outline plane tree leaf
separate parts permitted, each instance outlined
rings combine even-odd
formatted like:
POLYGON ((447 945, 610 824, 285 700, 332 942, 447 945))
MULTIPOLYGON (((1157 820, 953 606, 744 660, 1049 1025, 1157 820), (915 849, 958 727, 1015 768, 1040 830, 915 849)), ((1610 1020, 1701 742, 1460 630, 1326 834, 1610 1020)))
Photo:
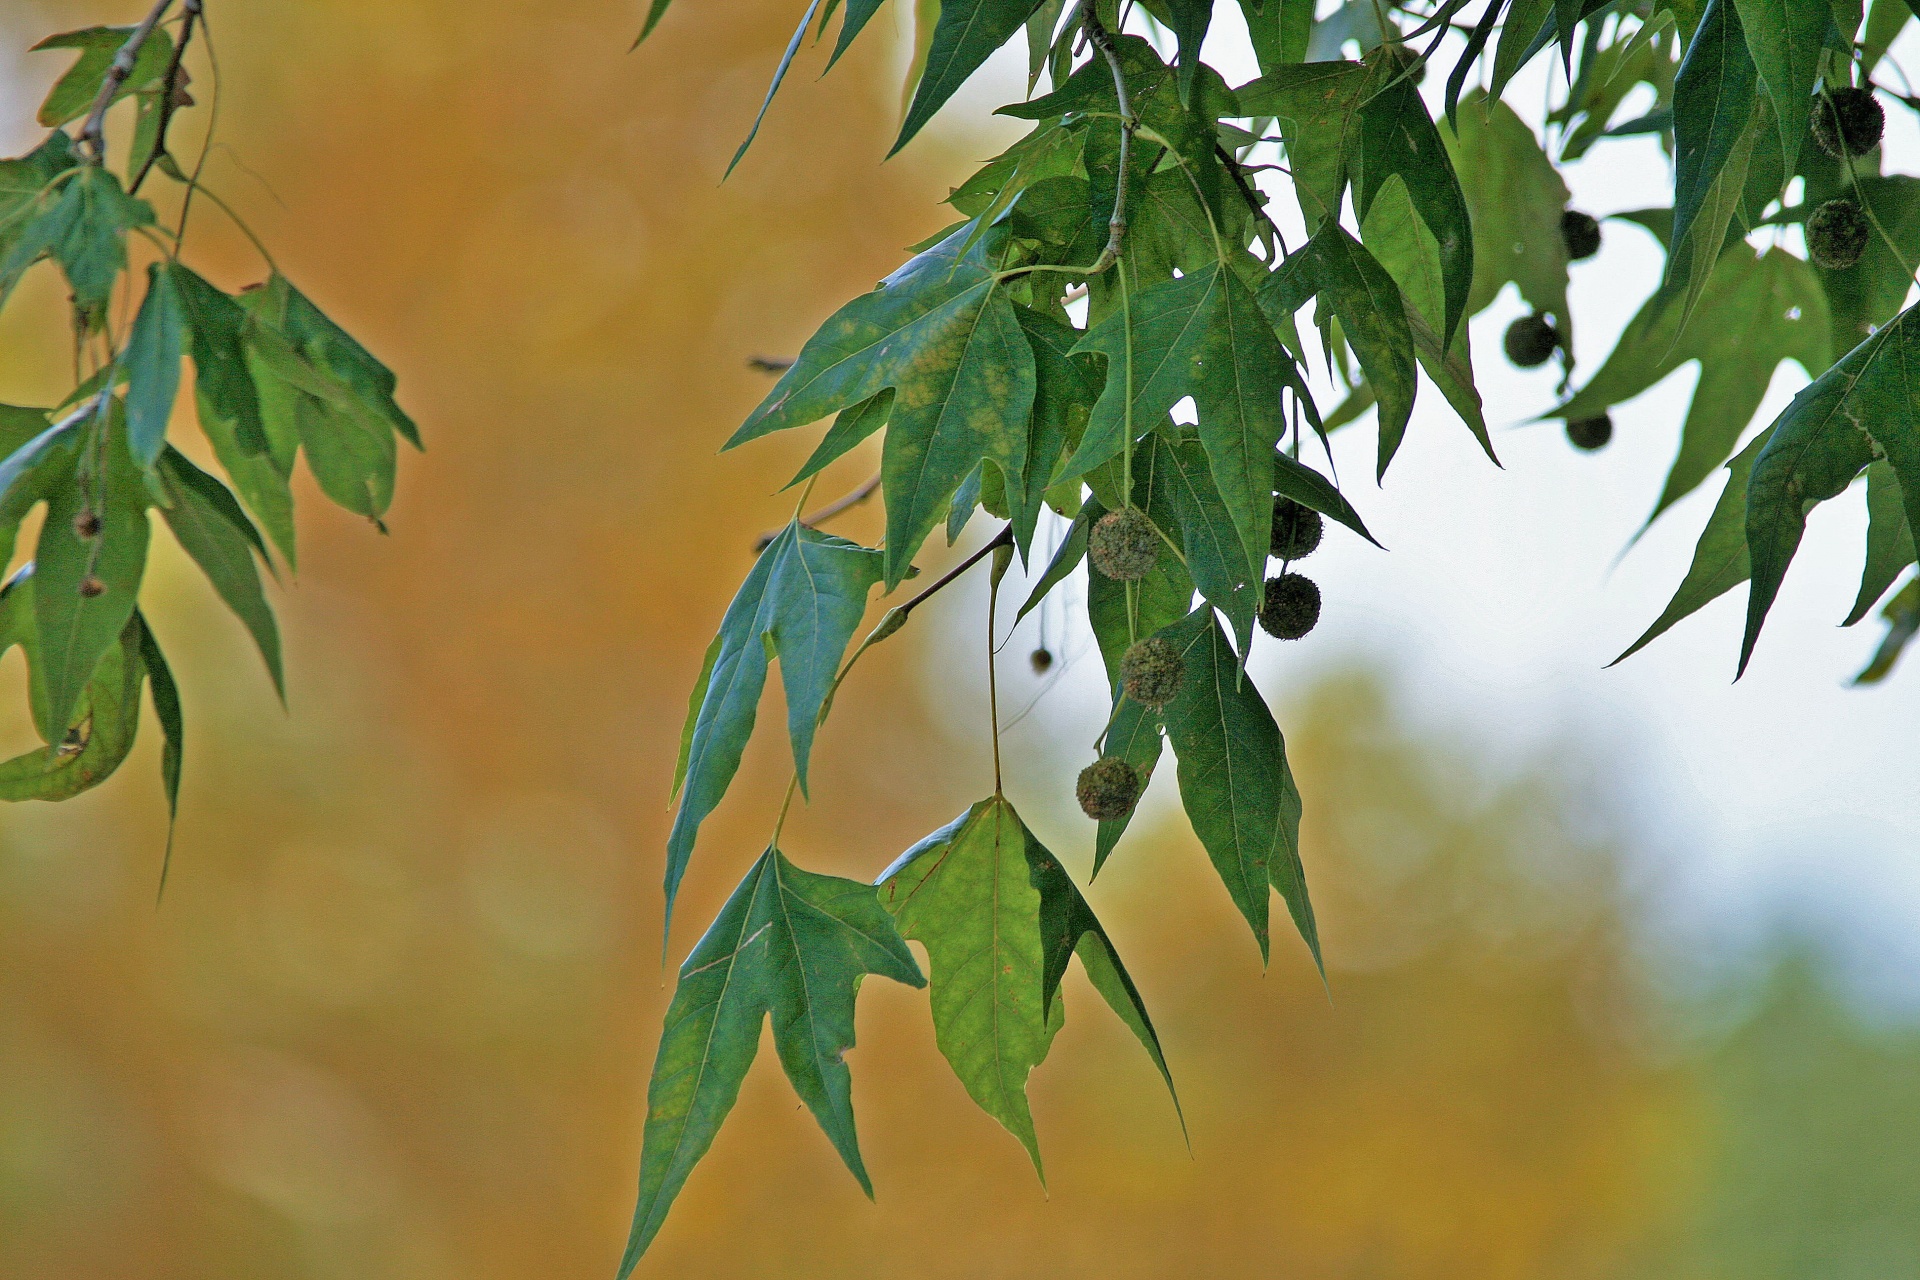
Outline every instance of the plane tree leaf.
POLYGON ((1021 31, 1042 0, 942 0, 921 75, 891 154, 903 148, 989 57, 1021 31))
POLYGON ((764 549, 727 610, 690 705, 673 792, 680 800, 667 845, 666 887, 669 912, 704 818, 717 806, 731 782, 753 727, 770 660, 778 656, 788 709, 788 728, 797 776, 804 791, 815 729, 846 647, 865 610, 867 595, 881 574, 880 553, 796 523, 789 525, 764 549))
MULTIPOLYGON (((1794 174, 1802 141, 1806 137, 1820 58, 1836 10, 1825 0, 1716 0, 1721 4, 1731 3, 1738 12, 1740 26, 1763 89, 1773 109, 1785 173, 1794 174)), ((1855 8, 1855 20, 1840 38, 1850 44, 1860 11, 1855 8)))
POLYGON ((873 886, 802 870, 777 849, 769 848, 746 874, 679 971, 649 1086, 638 1201, 619 1276, 629 1276, 660 1228, 667 1211, 729 1112, 758 1048, 764 1024, 771 1018, 775 1048, 789 1080, 869 1196, 873 1190, 858 1148, 845 1053, 855 1045, 854 1006, 863 976, 873 973, 918 988, 927 984, 873 886))
POLYGON ((1912 527, 1909 523, 1899 482, 1890 464, 1880 459, 1867 468, 1867 499, 1869 519, 1866 560, 1856 601, 1843 625, 1852 626, 1862 619, 1885 595, 1898 576, 1916 560, 1916 546, 1912 527))
MULTIPOLYGON (((1567 322, 1568 257, 1560 222, 1569 197, 1565 183, 1525 122, 1509 106, 1476 91, 1463 99, 1455 126, 1441 130, 1468 208, 1472 232, 1472 276, 1464 311, 1470 316, 1486 309, 1509 280, 1532 308, 1567 322)), ((1422 306, 1422 314, 1437 328, 1438 317, 1422 306)))

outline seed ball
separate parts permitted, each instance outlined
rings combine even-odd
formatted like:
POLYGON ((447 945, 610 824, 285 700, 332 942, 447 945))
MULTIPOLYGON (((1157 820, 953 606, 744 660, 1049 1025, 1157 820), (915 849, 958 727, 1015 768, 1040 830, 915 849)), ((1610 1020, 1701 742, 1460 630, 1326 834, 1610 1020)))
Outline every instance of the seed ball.
POLYGON ((1568 257, 1572 260, 1583 260, 1593 257, 1601 247, 1601 230, 1599 222, 1587 213, 1570 209, 1563 212, 1561 224, 1562 235, 1568 257))
POLYGON ((1049 671, 1054 661, 1052 653, 1045 646, 1034 648, 1030 655, 1030 664, 1033 671, 1036 675, 1043 675, 1049 671))
POLYGON ((82 579, 78 585, 78 592, 81 597, 88 599, 93 599, 102 595, 106 590, 106 586, 103 581, 96 576, 89 574, 82 579))
POLYGON ((1137 581, 1147 576, 1157 562, 1160 548, 1159 537, 1148 517, 1137 508, 1128 507, 1102 516, 1092 530, 1089 553, 1094 566, 1108 578, 1123 581, 1137 581))
POLYGON ((1079 804, 1088 817, 1102 822, 1126 817, 1132 810, 1141 793, 1141 779, 1134 767, 1118 756, 1105 756, 1082 770, 1078 776, 1076 794, 1079 804))
POLYGON ((1583 451, 1592 452, 1604 448, 1610 441, 1612 434, 1612 423, 1609 415, 1602 414, 1594 417, 1569 420, 1566 424, 1566 433, 1569 440, 1575 447, 1583 451))
POLYGON ((1843 86, 1824 94, 1814 105, 1811 121, 1811 133, 1816 144, 1829 155, 1836 158, 1865 155, 1879 145, 1883 134, 1885 117, 1884 111, 1870 90, 1843 86))
POLYGON ((1156 636, 1143 639, 1130 646, 1123 656, 1120 666, 1122 687, 1126 695, 1138 704, 1157 709, 1164 707, 1177 696, 1183 680, 1182 656, 1176 645, 1161 637, 1156 636))
POLYGON ((101 529, 101 520, 97 514, 89 510, 83 510, 74 517, 72 525, 75 536, 84 541, 89 541, 98 536, 101 529))
POLYGON ((1859 260, 1871 236, 1871 223, 1859 206, 1847 198, 1823 202, 1808 218, 1805 230, 1809 254, 1814 263, 1828 270, 1843 270, 1851 267, 1859 260))
POLYGON ((1259 623, 1268 634, 1278 639, 1291 640, 1302 638, 1314 629, 1321 613, 1321 594, 1317 584, 1303 575, 1289 572, 1267 581, 1263 603, 1257 614, 1259 623))
POLYGON ((1324 522, 1319 512, 1290 499, 1281 499, 1276 505, 1271 534, 1270 555, 1283 561, 1292 561, 1305 558, 1317 548, 1323 538, 1324 522))
POLYGON ((1515 319, 1504 334, 1504 348, 1507 358, 1515 365, 1522 368, 1533 368, 1545 363, 1559 346, 1561 339, 1558 330, 1540 314, 1535 314, 1515 319))

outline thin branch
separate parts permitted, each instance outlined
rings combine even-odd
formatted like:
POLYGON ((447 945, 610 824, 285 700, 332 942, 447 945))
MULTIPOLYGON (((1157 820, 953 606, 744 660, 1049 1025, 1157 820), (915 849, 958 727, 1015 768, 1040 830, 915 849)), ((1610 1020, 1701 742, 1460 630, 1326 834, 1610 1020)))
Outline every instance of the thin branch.
POLYGON ((1137 121, 1132 111, 1124 75, 1111 35, 1100 22, 1096 12, 1096 0, 1081 0, 1081 22, 1083 31, 1108 64, 1114 85, 1121 128, 1113 210, 1110 217, 1108 242, 1088 274, 1100 275, 1118 259, 1127 230, 1126 204, 1130 145, 1137 121))
MULTIPOLYGON (((881 485, 881 476, 877 473, 850 493, 802 517, 797 521, 802 527, 813 528, 834 517, 870 499, 881 485)), ((764 550, 780 534, 780 529, 762 533, 755 541, 754 548, 756 553, 764 550)))
POLYGON ((132 73, 140 50, 171 6, 174 0, 157 0, 155 6, 135 28, 115 56, 82 126, 80 139, 90 152, 92 164, 103 164, 105 156, 104 117, 116 96, 132 73))
POLYGON ((129 188, 129 194, 137 194, 156 162, 167 153, 168 132, 178 105, 184 58, 193 36, 196 24, 202 15, 202 0, 183 0, 183 26, 163 82, 158 128, 151 153, 147 156, 129 188))

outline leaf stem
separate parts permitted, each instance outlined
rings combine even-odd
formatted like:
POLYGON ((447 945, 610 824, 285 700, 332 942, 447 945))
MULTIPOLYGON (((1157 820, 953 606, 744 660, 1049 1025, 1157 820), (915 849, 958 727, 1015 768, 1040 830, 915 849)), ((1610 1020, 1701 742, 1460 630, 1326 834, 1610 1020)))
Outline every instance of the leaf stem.
POLYGON ((176 101, 183 61, 198 21, 203 17, 202 0, 183 0, 183 26, 163 82, 159 122, 153 147, 128 189, 130 195, 137 194, 158 159, 165 154, 168 134, 176 109, 176 101))
MULTIPOLYGON (((1001 796, 1003 785, 997 691, 997 665, 994 642, 996 628, 997 600, 1004 563, 996 559, 995 570, 990 579, 986 653, 988 673, 990 721, 993 758, 995 796, 1001 796)), ((995 548, 996 553, 1006 548, 995 548)))
POLYGON ((140 51, 172 4, 174 0, 159 0, 146 16, 132 31, 113 59, 83 123, 79 137, 89 154, 90 162, 98 167, 104 164, 106 148, 104 133, 104 118, 119 92, 133 72, 140 51))
MULTIPOLYGON (((830 519, 869 500, 880 488, 882 476, 878 473, 846 495, 810 513, 798 517, 797 521, 802 527, 813 528, 830 519)), ((764 550, 781 530, 773 530, 760 534, 754 545, 755 552, 764 550)), ((804 495, 800 505, 804 506, 804 495)))

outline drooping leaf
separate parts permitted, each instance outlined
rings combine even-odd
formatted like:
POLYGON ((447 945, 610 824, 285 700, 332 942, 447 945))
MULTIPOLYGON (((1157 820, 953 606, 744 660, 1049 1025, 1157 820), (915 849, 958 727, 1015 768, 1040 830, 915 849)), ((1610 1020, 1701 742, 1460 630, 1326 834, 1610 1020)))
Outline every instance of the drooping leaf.
POLYGON ((1920 427, 1912 408, 1920 396, 1920 316, 1910 309, 1864 342, 1798 394, 1775 423, 1768 443, 1756 461, 1748 495, 1747 531, 1753 581, 1740 668, 1744 672, 1760 630, 1802 536, 1808 507, 1838 495, 1877 457, 1885 457, 1900 481, 1910 526, 1920 528, 1920 427))
MULTIPOLYGON (((49 184, 75 166, 76 157, 70 136, 57 130, 26 156, 0 161, 0 263, 10 258, 13 247, 31 224, 31 208, 37 200, 58 197, 49 191, 49 184)), ((12 281, 9 277, 4 283, 10 289, 12 281)))
POLYGON ((34 620, 42 652, 33 674, 35 718, 45 740, 58 746, 57 736, 75 721, 77 706, 103 656, 118 642, 134 611, 148 550, 147 491, 124 439, 125 425, 116 408, 104 425, 108 437, 99 457, 105 459, 90 486, 60 482, 49 486, 46 515, 35 552, 34 620), (85 512, 100 522, 95 537, 82 538, 75 521, 85 512))
POLYGON ((1813 266, 1831 308, 1831 359, 1837 360, 1901 311, 1914 280, 1905 262, 1920 262, 1920 177, 1861 175, 1846 184, 1845 194, 1868 210, 1885 237, 1876 229, 1855 265, 1839 271, 1813 266))
POLYGON ((1213 0, 1167 0, 1172 20, 1171 25, 1178 43, 1179 76, 1180 92, 1183 99, 1190 97, 1196 75, 1201 66, 1200 52, 1212 18, 1213 0))
POLYGON ((1649 522, 1696 487, 1729 456, 1763 400, 1776 366, 1783 360, 1796 360, 1811 376, 1827 364, 1828 322, 1827 302, 1809 264, 1779 249, 1759 255, 1743 243, 1728 247, 1705 284, 1691 319, 1682 327, 1680 306, 1656 294, 1628 324, 1602 368, 1576 395, 1551 413, 1568 421, 1596 416, 1641 394, 1690 361, 1699 361, 1700 375, 1683 428, 1680 448, 1649 522))
POLYGON ((138 463, 151 468, 164 446, 168 426, 179 385, 186 319, 184 307, 172 283, 172 276, 155 264, 149 268, 147 293, 132 329, 123 357, 129 380, 125 406, 128 442, 138 463))
MULTIPOLYGON (((1160 713, 1126 698, 1116 687, 1113 693, 1114 708, 1101 747, 1102 756, 1117 756, 1127 761, 1140 775, 1144 788, 1162 754, 1162 726, 1160 713)), ((1118 819, 1102 819, 1097 826, 1093 876, 1097 876, 1132 821, 1137 806, 1118 819)))
MULTIPOLYGON (((1516 284, 1521 297, 1537 312, 1551 313, 1564 325, 1567 321, 1568 258, 1560 221, 1569 196, 1565 184, 1528 127, 1510 107, 1476 92, 1464 99, 1455 129, 1441 128, 1470 212, 1473 244, 1473 272, 1465 313, 1473 316, 1491 304, 1508 280, 1516 284)), ((1436 318, 1422 306, 1422 314, 1438 329, 1436 318)))
MULTIPOLYGON (((1088 618, 1106 670, 1111 691, 1120 686, 1120 663, 1130 644, 1184 617, 1192 606, 1195 587, 1188 570, 1167 540, 1177 543, 1180 530, 1178 513, 1171 504, 1171 487, 1157 476, 1160 465, 1171 465, 1159 449, 1145 450, 1135 459, 1133 505, 1147 515, 1163 536, 1160 554, 1147 576, 1131 586, 1105 576, 1096 566, 1089 569, 1087 585, 1088 618)), ((1107 476, 1096 475, 1095 496, 1088 504, 1095 522, 1106 511, 1105 500, 1120 501, 1118 465, 1113 463, 1107 476)))
POLYGON ((1280 730, 1210 610, 1203 608, 1161 633, 1183 651, 1184 667, 1180 692, 1164 711, 1167 734, 1177 757, 1180 791, 1189 819, 1234 902, 1251 927, 1265 960, 1269 952, 1268 887, 1278 888, 1318 965, 1320 959, 1319 938, 1299 855, 1300 796, 1291 775, 1280 730))
POLYGON ((889 154, 898 152, 995 51, 1021 31, 1030 16, 1039 6, 1040 0, 943 0, 921 75, 898 136, 889 154))
MULTIPOLYGON (((1834 12, 1827 0, 1719 0, 1738 9, 1739 23, 1762 87, 1773 108, 1785 173, 1794 174, 1801 142, 1806 136, 1820 56, 1834 12)), ((1850 44, 1857 21, 1842 36, 1850 44)))
MULTIPOLYGON (((97 26, 50 36, 33 46, 31 50, 80 50, 80 57, 56 82, 36 114, 38 123, 47 128, 58 128, 86 114, 101 91, 112 63, 136 29, 132 26, 97 26)), ((165 28, 156 28, 146 37, 135 56, 130 73, 115 92, 113 103, 152 85, 163 76, 172 58, 173 42, 165 28)))
POLYGON ((75 302, 87 312, 96 312, 107 303, 118 275, 127 265, 125 241, 128 231, 154 222, 153 208, 146 202, 127 195, 115 176, 98 166, 85 165, 67 180, 56 196, 48 195, 18 214, 24 222, 0 259, 0 302, 6 298, 29 267, 48 255, 59 262, 70 284, 75 302))
POLYGON ((277 623, 264 593, 255 556, 265 560, 266 552, 259 534, 230 491, 214 477, 198 468, 176 449, 168 448, 159 458, 159 482, 170 503, 161 512, 182 547, 200 567, 221 598, 247 628, 260 651, 279 696, 285 701, 284 677, 277 623))
POLYGON ((178 689, 157 639, 141 614, 136 610, 135 621, 140 630, 140 657, 150 681, 150 690, 157 718, 161 724, 164 738, 161 761, 163 789, 168 801, 169 817, 168 843, 161 878, 163 890, 171 854, 174 825, 177 818, 179 790, 183 767, 184 745, 184 719, 178 689))
POLYGON ((65 479, 71 461, 65 455, 80 438, 76 428, 86 415, 77 414, 49 427, 45 410, 0 405, 0 564, 10 562, 21 521, 45 495, 52 484, 65 479))
POLYGON ((1674 209, 1667 278, 1669 286, 1688 288, 1682 316, 1691 311, 1719 254, 1728 223, 1739 204, 1758 131, 1757 71, 1742 28, 1742 15, 1733 0, 1711 0, 1683 59, 1674 87, 1675 184, 1674 209))
POLYGON ((1065 1014, 1056 994, 1068 954, 1079 954, 1097 989, 1140 1040, 1172 1088, 1157 1039, 1137 992, 1080 892, 1007 801, 996 794, 904 853, 878 880, 880 898, 904 936, 927 947, 936 1042, 975 1101, 1020 1140, 1045 1180, 1025 1090, 1028 1075, 1044 1058, 1065 1014))
POLYGON ((770 1014, 776 1050, 791 1083, 869 1196, 872 1188, 859 1152, 844 1054, 855 1044, 854 1006, 863 976, 874 973, 919 988, 925 980, 872 886, 802 870, 770 847, 741 882, 680 969, 649 1086, 639 1194, 631 1234, 618 1274, 625 1280, 643 1255, 696 1162, 704 1155, 737 1097, 770 1014))
MULTIPOLYGON (((1232 518, 1214 484, 1208 460, 1198 440, 1185 433, 1176 441, 1163 429, 1149 438, 1156 456, 1153 482, 1166 488, 1172 500, 1158 505, 1171 507, 1178 523, 1178 538, 1194 587, 1227 618, 1244 652, 1251 641, 1255 615, 1258 608, 1267 548, 1262 546, 1258 561, 1249 561, 1232 518)), ((1273 521, 1269 504, 1268 525, 1273 521)))
POLYGON ((1906 647, 1920 631, 1920 577, 1911 580, 1888 603, 1881 616, 1888 626, 1888 631, 1870 663, 1855 678, 1854 685, 1878 683, 1888 675, 1906 647))
POLYGON ((963 230, 907 263, 872 292, 844 306, 810 340, 770 394, 726 444, 730 448, 782 429, 805 425, 892 388, 895 393, 882 458, 883 491, 887 509, 886 581, 891 588, 906 576, 914 553, 945 513, 953 493, 981 461, 990 461, 1017 484, 1024 467, 1035 385, 1033 352, 1003 290, 997 290, 988 253, 991 236, 960 257, 963 230))
POLYGON ((1076 514, 1053 557, 1016 615, 1016 623, 1039 605, 1043 599, 1079 565, 1086 555, 1091 522, 1105 511, 1096 501, 1090 501, 1076 514))
POLYGON ((719 804, 733 777, 752 731, 770 660, 778 655, 788 708, 788 727, 797 775, 804 791, 811 745, 820 713, 847 645, 864 612, 867 595, 880 575, 880 553, 797 524, 790 524, 763 551, 724 616, 709 669, 695 693, 685 738, 685 767, 674 789, 681 800, 668 841, 666 876, 668 917, 703 819, 719 804))
POLYGON ((1380 545, 1367 529, 1356 511, 1334 485, 1322 475, 1283 453, 1276 454, 1275 488, 1276 494, 1307 506, 1343 524, 1376 546, 1380 545))
POLYGON ((1896 578, 1916 560, 1916 546, 1912 527, 1909 523, 1899 482, 1891 466, 1882 459, 1868 466, 1868 505, 1869 521, 1866 559, 1860 588, 1854 605, 1843 625, 1854 626, 1884 597, 1896 578))
POLYGON ((821 0, 811 0, 793 33, 776 67, 774 74, 748 134, 739 145, 723 176, 730 176, 753 142, 772 102, 784 79, 814 17, 820 6, 821 0))
POLYGON ((1257 63, 1263 73, 1271 73, 1280 67, 1304 61, 1314 21, 1314 5, 1308 0, 1239 0, 1257 63))
POLYGON ((1624 661, 1676 624, 1751 577, 1746 532, 1748 486, 1755 461, 1770 434, 1771 427, 1757 436, 1727 464, 1728 480, 1700 538, 1687 573, 1668 606, 1649 628, 1609 666, 1624 661))
POLYGON ((1031 308, 1019 307, 1014 310, 1033 352, 1036 386, 1031 428, 1026 452, 1024 476, 1007 486, 1017 546, 1025 560, 1054 474, 1065 460, 1068 445, 1081 435, 1102 386, 1096 361, 1074 350, 1082 334, 1069 325, 1031 308))
MULTIPOLYGON (((124 762, 137 734, 140 692, 147 674, 140 650, 141 625, 131 618, 122 633, 107 647, 89 674, 69 719, 48 740, 49 744, 0 763, 0 801, 67 800, 100 784, 124 762)), ((0 653, 17 642, 26 650, 30 667, 36 669, 48 659, 35 619, 35 575, 30 568, 14 576, 0 592, 0 653)))
POLYGON ((1323 61, 1284 66, 1267 70, 1261 78, 1234 90, 1242 111, 1249 116, 1271 116, 1279 120, 1301 213, 1310 231, 1315 230, 1329 213, 1338 213, 1346 183, 1349 145, 1358 136, 1359 113, 1372 77, 1365 65, 1346 61, 1323 61))

